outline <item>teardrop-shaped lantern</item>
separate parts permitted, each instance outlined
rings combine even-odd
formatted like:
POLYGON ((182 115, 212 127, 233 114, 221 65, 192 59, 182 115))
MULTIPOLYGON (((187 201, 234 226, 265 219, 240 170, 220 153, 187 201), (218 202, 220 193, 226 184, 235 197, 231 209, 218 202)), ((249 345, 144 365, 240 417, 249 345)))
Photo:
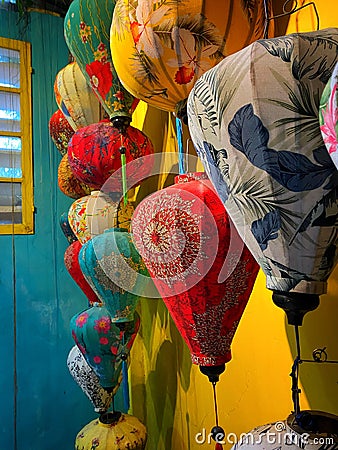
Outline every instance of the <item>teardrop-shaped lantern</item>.
POLYGON ((76 344, 90 366, 98 377, 101 386, 111 392, 119 383, 123 362, 127 360, 131 348, 139 328, 140 322, 140 318, 136 312, 133 316, 133 320, 120 324, 113 323, 111 316, 106 308, 102 305, 94 304, 92 307, 76 315, 71 319, 70 324, 72 335, 76 344))
POLYGON ((290 324, 301 325, 304 312, 317 308, 320 294, 326 293, 327 280, 337 261, 337 233, 336 226, 338 215, 338 173, 330 158, 323 142, 318 121, 319 99, 336 63, 338 47, 338 30, 333 28, 309 33, 292 34, 274 39, 261 40, 228 57, 200 78, 190 94, 188 104, 189 129, 197 151, 230 216, 239 232, 265 273, 267 280, 267 288, 274 291, 273 300, 287 312, 290 324))
POLYGON ((123 87, 115 71, 111 58, 109 36, 113 13, 115 6, 115 0, 74 0, 70 5, 64 21, 64 32, 67 45, 86 79, 88 84, 93 90, 111 119, 119 117, 126 117, 130 120, 131 115, 136 106, 138 101, 123 87))
POLYGON ((52 139, 54 143, 58 150, 63 157, 67 152, 68 148, 68 143, 70 139, 74 133, 74 131, 65 117, 61 110, 57 110, 51 117, 49 121, 49 132, 52 139))
POLYGON ((80 267, 78 258, 82 245, 80 241, 77 240, 68 246, 64 254, 64 263, 66 268, 68 272, 83 292, 87 298, 90 304, 101 303, 101 301, 91 287, 85 278, 82 272, 80 267))
POLYGON ((100 103, 91 88, 87 83, 85 78, 76 62, 72 62, 59 71, 55 79, 54 88, 55 98, 60 110, 62 111, 74 131, 78 129, 93 123, 99 122, 101 118, 101 108, 100 103))
POLYGON ((148 283, 148 272, 139 254, 133 244, 130 233, 126 230, 118 228, 112 228, 86 242, 82 247, 79 256, 79 261, 81 269, 85 277, 93 289, 109 311, 114 322, 127 322, 133 319, 134 313, 142 292, 142 286, 148 283))
POLYGON ((101 414, 106 412, 110 407, 114 396, 122 380, 121 377, 113 391, 107 392, 100 384, 99 379, 87 362, 83 355, 76 345, 70 350, 67 360, 67 365, 70 373, 75 381, 80 387, 84 393, 90 400, 94 407, 94 411, 101 414))
POLYGON ((83 428, 76 436, 75 450, 109 450, 144 450, 146 445, 147 437, 146 427, 134 416, 129 415, 118 412, 106 414, 92 421, 83 428))
POLYGON ((83 244, 93 237, 103 233, 107 229, 115 227, 119 227, 129 229, 130 225, 131 217, 134 211, 133 207, 129 202, 125 205, 123 201, 119 202, 115 202, 107 195, 99 191, 92 191, 91 195, 82 197, 74 201, 70 207, 68 214, 69 223, 78 240, 83 244))
POLYGON ((231 359, 230 346, 238 324, 251 293, 259 267, 231 224, 221 200, 204 174, 191 174, 177 177, 175 185, 161 190, 145 198, 137 207, 132 219, 132 230, 134 242, 144 261, 154 282, 191 353, 192 362, 201 366, 224 368, 224 364, 231 359))
POLYGON ((78 180, 75 176, 70 167, 67 154, 65 154, 61 160, 58 167, 58 184, 59 188, 63 194, 71 198, 77 199, 86 195, 90 194, 93 188, 78 180))
POLYGON ((338 62, 334 69, 331 77, 327 83, 322 93, 319 111, 319 119, 322 136, 327 149, 336 167, 338 168, 338 95, 337 87, 338 81, 338 62))
POLYGON ((61 214, 59 222, 60 224, 61 229, 65 236, 69 244, 71 244, 76 241, 77 241, 77 238, 74 233, 69 224, 68 218, 68 214, 65 212, 61 214))
MULTIPOLYGON (((171 111, 179 108, 179 103, 186 99, 192 87, 201 74, 216 64, 227 55, 239 50, 253 41, 262 38, 264 33, 264 1, 242 2, 235 0, 196 0, 192 2, 183 2, 179 0, 155 2, 151 0, 117 0, 111 28, 111 49, 114 66, 123 84, 133 95, 158 108, 171 111)), ((269 30, 273 33, 273 25, 269 30)))
MULTIPOLYGON (((120 149, 122 144, 125 148, 126 170, 126 174, 127 178, 131 178, 136 174, 143 179, 150 175, 152 167, 151 161, 147 160, 147 164, 144 163, 142 156, 152 155, 154 151, 152 144, 148 137, 141 131, 131 126, 128 127, 123 135, 108 121, 102 121, 99 123, 90 125, 79 130, 74 134, 68 146, 68 151, 69 163, 72 170, 77 179, 99 190, 110 176, 121 168, 121 158, 120 149), (127 165, 131 161, 136 161, 131 165, 127 165)), ((122 174, 116 174, 109 187, 111 192, 122 192, 122 174)))

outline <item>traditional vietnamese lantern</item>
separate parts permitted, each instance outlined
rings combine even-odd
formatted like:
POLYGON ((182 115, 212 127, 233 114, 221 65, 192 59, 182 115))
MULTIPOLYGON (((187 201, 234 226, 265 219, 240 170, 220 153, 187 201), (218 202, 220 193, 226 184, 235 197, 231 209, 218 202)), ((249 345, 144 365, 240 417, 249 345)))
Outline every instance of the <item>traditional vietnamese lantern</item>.
MULTIPOLYGON (((225 369, 225 364, 231 360, 231 343, 241 317, 251 293, 258 272, 259 266, 236 232, 229 219, 222 203, 210 182, 203 172, 178 176, 175 184, 148 196, 138 205, 132 219, 132 233, 135 244, 182 337, 188 345, 193 363, 199 365, 202 372, 207 375, 214 388, 219 376, 225 369)), ((216 413, 216 433, 224 431, 218 427, 218 418, 216 413)))
POLYGON ((91 88, 87 83, 85 78, 76 62, 72 62, 59 71, 55 79, 54 88, 55 98, 60 110, 62 111, 70 125, 75 131, 90 124, 98 122, 102 119, 101 108, 100 103, 91 88))
POLYGON ((147 158, 147 164, 144 163, 142 156, 152 155, 154 151, 152 144, 148 137, 141 131, 131 126, 127 128, 123 136, 109 121, 101 121, 101 122, 84 127, 77 131, 73 136, 68 146, 68 153, 69 163, 72 171, 78 180, 89 185, 95 189, 100 189, 107 180, 116 172, 114 179, 111 180, 110 189, 111 192, 122 192, 122 183, 123 173, 117 171, 122 165, 120 152, 121 144, 121 135, 123 144, 127 178, 142 174, 142 180, 151 174, 152 163, 147 158), (131 161, 136 161, 131 165, 127 165, 131 161))
POLYGON ((129 203, 125 204, 120 201, 114 201, 107 195, 100 191, 92 191, 90 195, 82 197, 74 201, 69 209, 68 216, 70 226, 80 242, 83 244, 93 237, 103 233, 107 229, 115 227, 119 227, 129 229, 130 225, 131 217, 134 211, 133 206, 129 203))
POLYGON ((70 244, 67 248, 64 255, 64 263, 66 268, 68 272, 86 296, 88 300, 89 304, 93 305, 95 303, 101 303, 101 301, 91 287, 85 278, 82 272, 80 267, 78 257, 82 246, 81 241, 77 240, 70 244))
POLYGON ((113 321, 117 323, 126 322, 133 320, 135 310, 141 296, 142 287, 147 284, 149 279, 147 270, 141 258, 132 242, 130 233, 127 230, 118 228, 112 228, 99 235, 92 238, 83 245, 79 254, 79 261, 82 272, 92 288, 109 311, 113 321))
POLYGON ((273 300, 287 312, 289 324, 301 325, 304 314, 318 306, 320 295, 326 292, 327 280, 337 261, 337 235, 336 231, 337 211, 337 172, 323 144, 318 119, 319 99, 336 63, 338 43, 338 30, 333 28, 309 33, 293 34, 273 39, 261 40, 228 57, 215 68, 202 75, 191 92, 188 103, 189 129, 197 151, 209 176, 217 190, 240 234, 260 265, 266 276, 268 289, 273 290, 273 300))
POLYGON ((108 391, 113 391, 119 383, 123 363, 127 361, 129 353, 139 328, 140 322, 140 318, 136 312, 131 321, 120 324, 113 323, 108 310, 103 305, 95 304, 93 306, 77 314, 72 318, 70 323, 73 339, 89 365, 93 370, 99 379, 100 385, 108 391))
MULTIPOLYGON (((215 65, 226 56, 242 48, 251 42, 263 37, 265 12, 263 0, 255 0, 245 5, 235 0, 202 1, 184 2, 178 0, 170 1, 154 2, 150 0, 117 0, 114 12, 110 35, 110 42, 113 64, 122 83, 132 94, 153 106, 169 111, 180 111, 192 87, 201 74, 215 65)), ((268 2, 269 16, 271 18, 271 2, 268 2)), ((273 33, 272 22, 269 32, 273 33)))
POLYGON ((107 412, 111 405, 113 400, 113 396, 116 394, 122 380, 121 376, 112 392, 108 392, 99 384, 99 379, 93 370, 89 365, 76 344, 70 351, 67 360, 67 364, 69 371, 73 378, 94 406, 94 411, 101 414, 107 412))
POLYGON ((337 99, 338 95, 337 89, 338 77, 338 62, 334 69, 331 77, 324 88, 321 98, 319 112, 319 116, 320 128, 325 145, 336 167, 338 168, 338 138, 337 140, 338 132, 338 103, 337 99))
POLYGON ((103 415, 99 418, 92 421, 79 431, 76 437, 75 450, 100 450, 144 450, 146 445, 147 437, 146 427, 134 416, 120 413, 116 412, 103 415))
POLYGON ((77 179, 72 171, 68 161, 68 156, 66 153, 61 160, 58 167, 58 184, 59 188, 63 194, 71 198, 77 199, 84 196, 89 194, 94 189, 82 182, 77 179))
POLYGON ((55 145, 63 157, 67 153, 68 147, 68 143, 70 139, 74 133, 74 131, 65 117, 61 110, 57 110, 51 117, 49 121, 49 132, 52 139, 55 145))

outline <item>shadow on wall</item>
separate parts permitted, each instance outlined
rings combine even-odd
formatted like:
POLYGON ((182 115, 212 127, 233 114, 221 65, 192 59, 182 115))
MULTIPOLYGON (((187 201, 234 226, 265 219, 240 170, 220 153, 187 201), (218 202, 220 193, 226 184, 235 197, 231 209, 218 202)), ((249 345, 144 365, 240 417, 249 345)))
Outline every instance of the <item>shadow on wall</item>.
MULTIPOLYGON (((132 406, 133 414, 146 424, 149 431, 147 448, 151 449, 162 448, 168 449, 172 448, 173 428, 175 413, 180 413, 178 394, 180 390, 188 391, 190 383, 191 360, 189 352, 176 327, 169 315, 167 308, 161 299, 142 299, 139 307, 142 320, 138 338, 138 352, 132 354, 131 380, 133 405, 132 406)), ((177 431, 175 431, 175 445, 178 438, 177 431)), ((187 425, 190 417, 186 417, 187 425)), ((184 448, 183 442, 180 448, 184 448)))
MULTIPOLYGON (((338 307, 337 295, 338 289, 338 266, 329 278, 328 285, 328 293, 320 297, 320 305, 316 310, 309 313, 304 318, 303 325, 300 330, 301 357, 308 360, 312 359, 312 354, 313 350, 326 347, 326 351, 328 355, 328 360, 334 360, 338 361, 338 348, 337 329, 338 307)), ((312 410, 319 410, 338 415, 338 364, 322 363, 314 363, 303 362, 300 367, 300 380, 303 390, 312 410)), ((293 327, 286 324, 286 331, 293 357, 296 355, 295 339, 293 327)))

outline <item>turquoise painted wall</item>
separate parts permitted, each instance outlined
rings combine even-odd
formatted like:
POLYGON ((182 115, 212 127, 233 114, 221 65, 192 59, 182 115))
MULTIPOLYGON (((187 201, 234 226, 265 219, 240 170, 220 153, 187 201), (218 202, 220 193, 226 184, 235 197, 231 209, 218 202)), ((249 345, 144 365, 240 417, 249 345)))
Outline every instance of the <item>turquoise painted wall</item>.
POLYGON ((59 216, 70 207, 72 200, 61 193, 57 185, 57 168, 61 158, 48 133, 48 120, 57 108, 54 98, 53 84, 58 71, 68 63, 68 52, 63 37, 63 19, 54 16, 33 12, 30 16, 30 24, 26 30, 17 25, 18 16, 0 9, 0 36, 32 42, 32 48, 33 140, 34 164, 34 197, 36 209, 34 235, 0 236, 0 319, 0 450, 73 450, 75 435, 82 427, 96 416, 89 401, 69 374, 66 363, 68 353, 73 344, 69 329, 69 319, 76 313, 86 308, 87 302, 83 294, 64 268, 63 255, 68 244, 59 226, 59 216))

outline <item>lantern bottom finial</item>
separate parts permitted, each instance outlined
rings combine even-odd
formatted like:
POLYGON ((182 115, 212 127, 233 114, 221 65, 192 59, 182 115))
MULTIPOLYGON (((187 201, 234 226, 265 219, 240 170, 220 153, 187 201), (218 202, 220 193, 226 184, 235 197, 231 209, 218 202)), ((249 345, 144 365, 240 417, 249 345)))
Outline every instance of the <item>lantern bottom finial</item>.
POLYGON ((110 118, 110 120, 113 126, 118 129, 118 130, 121 134, 125 134, 126 130, 130 124, 132 119, 131 118, 131 117, 126 115, 122 115, 120 116, 114 116, 110 118))
POLYGON ((113 412, 107 412, 100 415, 99 419, 100 423, 107 425, 109 424, 110 425, 114 423, 117 423, 121 417, 122 413, 119 411, 115 411, 113 412))
POLYGON ((307 312, 315 310, 319 305, 319 295, 315 294, 309 294, 294 292, 273 291, 272 299, 275 305, 283 309, 286 313, 289 325, 301 326, 303 322, 303 317, 307 312))
POLYGON ((222 365, 212 366, 199 366, 200 370, 204 375, 208 376, 208 378, 211 383, 215 383, 219 381, 219 377, 225 370, 225 364, 220 364, 222 365))

